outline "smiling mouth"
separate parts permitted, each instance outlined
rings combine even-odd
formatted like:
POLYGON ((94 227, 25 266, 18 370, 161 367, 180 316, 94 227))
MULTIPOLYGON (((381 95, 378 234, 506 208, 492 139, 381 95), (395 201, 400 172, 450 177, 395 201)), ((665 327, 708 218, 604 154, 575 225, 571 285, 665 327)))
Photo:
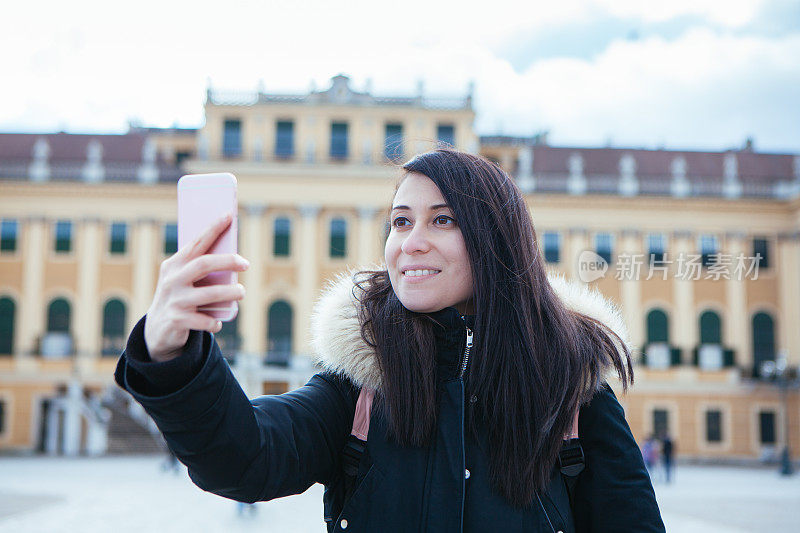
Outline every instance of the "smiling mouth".
POLYGON ((410 278, 425 277, 432 276, 437 274, 441 272, 441 270, 431 269, 420 269, 418 270, 406 270, 402 272, 403 275, 410 278))

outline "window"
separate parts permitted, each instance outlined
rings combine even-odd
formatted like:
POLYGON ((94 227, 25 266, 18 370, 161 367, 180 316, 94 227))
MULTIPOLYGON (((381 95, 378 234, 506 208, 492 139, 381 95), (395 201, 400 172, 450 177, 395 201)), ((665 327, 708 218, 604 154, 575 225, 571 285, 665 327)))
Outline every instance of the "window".
POLYGON ((700 340, 701 344, 721 344, 721 321, 719 316, 716 312, 710 311, 704 311, 700 317, 700 340))
POLYGON ((706 441, 710 443, 718 443, 722 441, 722 413, 718 410, 707 410, 705 414, 706 432, 706 441))
POLYGON ((752 319, 752 341, 754 361, 753 376, 757 377, 761 375, 761 368, 763 364, 768 361, 775 361, 775 347, 774 322, 770 315, 763 312, 759 312, 754 315, 752 319))
POLYGON ((14 322, 15 318, 15 303, 10 297, 0 298, 0 355, 11 355, 13 348, 14 322))
POLYGON ((116 222, 111 224, 110 233, 110 254, 124 254, 126 250, 127 225, 123 222, 116 222))
POLYGON ((669 430, 669 426, 668 411, 665 409, 654 409, 652 413, 653 419, 653 434, 658 438, 662 438, 668 434, 669 430))
POLYGON ((759 411, 759 427, 760 443, 763 445, 772 445, 776 444, 776 435, 775 428, 776 416, 774 411, 759 411))
POLYGON ((437 140, 441 143, 450 146, 454 146, 455 142, 454 127, 452 124, 439 124, 437 127, 437 140))
POLYGON ((237 119, 228 119, 224 121, 223 142, 223 157, 240 157, 242 153, 241 120, 237 119))
POLYGON ((665 258, 665 238, 664 234, 657 233, 655 234, 648 234, 647 239, 648 256, 651 265, 662 265, 665 258))
POLYGON ((126 313, 125 304, 118 299, 112 299, 107 302, 103 308, 102 341, 102 356, 117 356, 124 350, 126 337, 125 333, 126 313))
POLYGON ((176 151, 175 156, 175 165, 180 168, 186 160, 192 157, 192 153, 188 151, 176 151))
POLYGON ((403 131, 402 124, 394 124, 390 123, 385 125, 385 131, 384 154, 386 158, 392 161, 396 161, 402 158, 404 152, 403 147, 403 131))
POLYGON ((0 228, 0 252, 14 252, 17 248, 18 225, 17 220, 11 219, 3 219, 0 228))
POLYGON ((178 237, 177 224, 173 223, 167 223, 164 227, 164 254, 171 255, 177 252, 178 246, 178 237))
POLYGON ((70 316, 71 312, 69 303, 64 298, 57 298, 50 303, 48 307, 47 320, 47 333, 69 333, 70 329, 70 316))
POLYGON ((278 121, 276 124, 276 133, 275 156, 281 158, 290 158, 294 156, 294 121, 278 121))
POLYGON ((224 358, 231 364, 235 362, 236 356, 241 344, 241 339, 239 334, 238 321, 241 310, 233 320, 222 322, 222 329, 214 335, 216 341, 224 358))
POLYGON ((286 257, 290 255, 290 243, 291 223, 289 219, 284 217, 282 217, 275 220, 274 225, 274 241, 273 252, 274 256, 282 257, 286 257))
POLYGON ((652 309, 647 315, 647 343, 654 343, 659 342, 668 343, 668 321, 667 314, 660 309, 652 309))
POLYGON ((289 303, 279 300, 270 305, 268 312, 267 343, 267 356, 266 363, 283 366, 287 366, 291 357, 292 351, 292 309, 289 303))
POLYGON ((68 253, 71 249, 71 245, 72 225, 70 221, 56 221, 55 238, 55 251, 59 253, 68 253))
POLYGON ((348 156, 348 124, 345 122, 333 122, 331 125, 330 152, 330 157, 333 159, 346 159, 348 156))
POLYGON ((595 243, 596 253, 605 260, 607 264, 612 264, 613 244, 613 235, 606 233, 600 233, 595 236, 595 243))
POLYGON ((715 254, 718 254, 718 245, 716 236, 712 235, 701 235, 701 243, 702 265, 707 267, 715 263, 716 259, 715 254))
POLYGON ((558 263, 560 260, 560 234, 553 232, 544 232, 544 249, 545 261, 548 263, 558 263))
POLYGON ((347 224, 345 220, 341 218, 336 218, 331 220, 330 225, 330 247, 329 254, 331 258, 342 258, 346 257, 346 242, 347 224))
POLYGON ((769 259, 769 241, 765 238, 753 238, 753 250, 752 255, 754 259, 760 255, 757 263, 759 268, 770 268, 769 259))

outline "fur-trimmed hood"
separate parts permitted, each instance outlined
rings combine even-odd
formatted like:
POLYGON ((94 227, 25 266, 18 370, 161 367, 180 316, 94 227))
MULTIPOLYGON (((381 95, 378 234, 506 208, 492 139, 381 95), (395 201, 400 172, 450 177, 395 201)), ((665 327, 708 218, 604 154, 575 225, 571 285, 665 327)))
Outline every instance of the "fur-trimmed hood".
MULTIPOLYGON (((375 351, 362 339, 358 310, 358 303, 354 296, 353 274, 361 270, 376 270, 375 265, 364 268, 360 268, 341 274, 328 284, 315 306, 311 318, 312 345, 317 361, 324 369, 346 376, 356 385, 369 387, 377 390, 381 388, 382 379, 375 351)), ((554 290, 568 308, 582 313, 603 323, 623 340, 630 352, 631 348, 626 325, 618 307, 598 291, 580 282, 568 280, 561 274, 548 272, 548 280, 554 290)), ((624 357, 625 353, 615 340, 619 354, 624 357)))

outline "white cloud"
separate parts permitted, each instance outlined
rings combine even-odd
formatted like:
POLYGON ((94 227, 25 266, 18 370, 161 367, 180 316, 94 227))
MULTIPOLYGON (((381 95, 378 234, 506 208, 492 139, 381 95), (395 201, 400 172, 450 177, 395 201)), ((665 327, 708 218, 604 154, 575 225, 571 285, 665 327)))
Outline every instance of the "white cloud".
POLYGON ((683 15, 700 15, 706 17, 710 20, 731 27, 739 27, 749 22, 763 5, 766 0, 671 0, 667 2, 656 0, 593 0, 597 5, 601 6, 611 14, 624 17, 632 17, 649 22, 662 22, 683 15))
POLYGON ((143 1, 118 14, 119 6, 99 2, 55 3, 41 16, 42 8, 20 4, 15 8, 22 11, 0 34, 0 64, 5 80, 0 86, 0 129, 57 129, 122 131, 131 116, 153 125, 200 125, 207 77, 221 88, 252 89, 262 77, 268 91, 305 92, 311 79, 324 88, 332 75, 344 71, 359 89, 371 77, 375 94, 413 94, 418 79, 424 79, 427 92, 463 95, 470 79, 475 79, 479 132, 529 134, 548 126, 556 142, 597 144, 612 136, 616 143, 721 146, 739 144, 746 134, 755 135, 759 146, 800 149, 800 105, 790 92, 800 81, 798 37, 769 38, 738 37, 697 29, 670 42, 656 37, 638 41, 615 41, 591 60, 547 59, 536 62, 523 72, 516 72, 508 61, 493 54, 491 45, 511 34, 586 20, 602 11, 643 20, 664 20, 691 13, 733 28, 752 16, 761 2, 682 0, 664 3, 623 0, 565 0, 558 2, 525 2, 506 0, 471 5, 411 0, 402 4, 373 2, 238 2, 209 4, 143 1))

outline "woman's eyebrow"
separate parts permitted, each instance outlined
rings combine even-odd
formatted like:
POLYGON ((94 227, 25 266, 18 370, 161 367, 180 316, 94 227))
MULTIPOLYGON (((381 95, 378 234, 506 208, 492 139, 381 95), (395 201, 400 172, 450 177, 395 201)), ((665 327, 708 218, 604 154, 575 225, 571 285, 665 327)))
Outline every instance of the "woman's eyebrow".
MULTIPOLYGON (((449 208, 449 205, 445 204, 436 204, 429 207, 429 210, 433 210, 441 208, 449 208)), ((405 209, 406 210, 410 210, 409 206, 403 205, 397 205, 392 207, 392 211, 405 209)))

